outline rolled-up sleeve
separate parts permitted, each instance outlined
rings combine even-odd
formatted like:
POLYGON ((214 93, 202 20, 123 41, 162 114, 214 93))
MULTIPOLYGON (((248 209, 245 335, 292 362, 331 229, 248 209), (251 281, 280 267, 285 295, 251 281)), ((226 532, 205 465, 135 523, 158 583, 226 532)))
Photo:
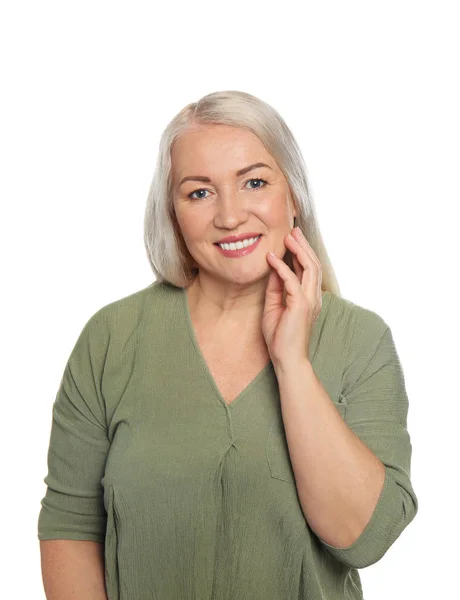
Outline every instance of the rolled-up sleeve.
POLYGON ((68 359, 52 409, 51 431, 47 459, 48 472, 44 480, 47 486, 45 495, 41 501, 41 507, 38 518, 38 540, 57 539, 86 540, 104 542, 107 516, 104 506, 102 480, 110 443, 108 439, 104 403, 101 392, 101 381, 108 340, 108 336, 103 313, 100 311, 91 317, 84 327, 68 359))
POLYGON ((410 468, 412 449, 409 433, 407 429, 408 399, 406 392, 404 375, 390 328, 387 326, 374 351, 357 381, 344 395, 346 402, 346 422, 353 431, 383 463, 386 472, 383 488, 370 520, 360 535, 351 546, 343 548, 335 547, 320 540, 331 555, 346 565, 357 568, 363 568, 373 564, 380 560, 402 532, 414 518, 418 510, 418 501, 410 480, 410 468))

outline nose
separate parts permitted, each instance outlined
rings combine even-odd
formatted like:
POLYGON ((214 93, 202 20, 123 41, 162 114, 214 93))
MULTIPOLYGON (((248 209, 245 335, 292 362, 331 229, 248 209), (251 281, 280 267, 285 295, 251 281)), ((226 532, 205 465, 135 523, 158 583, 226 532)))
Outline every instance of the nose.
POLYGON ((227 189, 220 193, 216 205, 216 211, 214 219, 215 226, 227 229, 236 229, 240 223, 244 223, 247 219, 248 211, 247 200, 244 196, 233 189, 227 189))

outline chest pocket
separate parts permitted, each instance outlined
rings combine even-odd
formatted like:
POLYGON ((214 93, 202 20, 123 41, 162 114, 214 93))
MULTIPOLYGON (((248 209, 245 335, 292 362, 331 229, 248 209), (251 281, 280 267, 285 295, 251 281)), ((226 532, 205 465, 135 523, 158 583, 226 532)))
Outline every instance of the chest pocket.
MULTIPOLYGON (((282 418, 276 418, 271 425, 266 443, 266 456, 271 477, 295 484, 295 476, 290 459, 289 450, 282 418)), ((343 418, 346 419, 347 400, 341 393, 337 401, 332 401, 335 407, 343 418)))

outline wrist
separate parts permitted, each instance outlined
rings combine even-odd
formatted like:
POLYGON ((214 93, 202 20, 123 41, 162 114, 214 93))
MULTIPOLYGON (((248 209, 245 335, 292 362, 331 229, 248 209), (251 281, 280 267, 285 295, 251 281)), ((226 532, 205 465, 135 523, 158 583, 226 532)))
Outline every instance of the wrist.
POLYGON ((306 370, 311 370, 313 373, 313 368, 311 363, 307 357, 304 357, 300 359, 295 359, 288 362, 290 363, 277 363, 273 365, 275 373, 278 378, 289 378, 297 376, 299 372, 303 372, 306 370))

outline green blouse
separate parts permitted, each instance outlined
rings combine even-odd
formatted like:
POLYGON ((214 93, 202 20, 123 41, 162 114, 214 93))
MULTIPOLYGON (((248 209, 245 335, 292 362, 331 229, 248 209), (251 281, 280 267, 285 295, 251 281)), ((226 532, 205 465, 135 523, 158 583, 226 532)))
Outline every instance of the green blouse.
POLYGON ((223 400, 195 338, 185 289, 156 281, 145 288, 99 309, 86 323, 68 359, 53 407, 45 491, 38 518, 38 539, 94 540, 105 544, 105 578, 108 600, 362 600, 363 593, 358 570, 379 561, 417 513, 418 502, 410 480, 411 443, 407 427, 408 402, 403 372, 389 326, 378 314, 329 292, 324 293, 321 312, 313 327, 308 356, 316 373, 345 422, 386 466, 386 479, 373 515, 359 538, 350 547, 338 548, 323 542, 309 527, 299 502, 282 419, 279 390, 271 361, 229 405, 223 400))

